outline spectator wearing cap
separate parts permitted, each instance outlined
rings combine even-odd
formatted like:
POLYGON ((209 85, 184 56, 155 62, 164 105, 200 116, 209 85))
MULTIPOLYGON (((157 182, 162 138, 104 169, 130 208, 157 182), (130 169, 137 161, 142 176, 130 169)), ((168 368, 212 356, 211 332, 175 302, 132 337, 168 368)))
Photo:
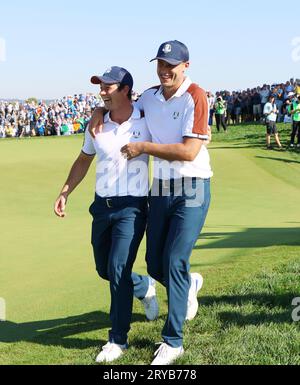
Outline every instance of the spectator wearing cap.
POLYGON ((217 131, 220 132, 220 127, 221 125, 225 132, 227 131, 227 128, 225 120, 226 108, 226 103, 221 96, 218 96, 216 101, 215 105, 214 105, 216 121, 217 131))
POLYGON ((17 135, 19 138, 24 137, 25 133, 25 121, 21 116, 18 120, 18 126, 17 135))
POLYGON ((129 142, 145 142, 151 139, 147 125, 142 113, 131 102, 133 83, 133 78, 127 70, 121 67, 114 66, 108 70, 101 76, 92 76, 91 82, 100 86, 100 94, 103 99, 107 113, 105 116, 103 130, 93 139, 88 130, 85 134, 85 141, 78 159, 74 163, 69 176, 55 204, 55 214, 61 218, 65 217, 65 208, 68 197, 84 178, 95 156, 97 157, 97 167, 95 199, 89 210, 93 218, 92 231, 92 240, 96 269, 100 277, 110 282, 111 304, 110 318, 112 324, 107 343, 95 360, 99 363, 115 361, 126 352, 132 314, 133 297, 134 295, 143 302, 148 320, 154 320, 158 315, 158 310, 154 282, 148 277, 132 273, 132 268, 146 227, 148 186, 148 155, 141 155, 135 160, 129 161, 121 156, 121 147, 129 142))
POLYGON ((45 136, 45 123, 43 119, 41 118, 39 118, 37 122, 36 128, 37 134, 37 136, 45 136))
POLYGON ((234 123, 233 116, 233 112, 234 108, 233 103, 233 97, 229 91, 226 91, 224 98, 224 99, 226 103, 226 119, 225 117, 226 126, 230 125, 230 124, 231 119, 233 124, 234 123))
POLYGON ((264 84, 262 88, 259 92, 261 99, 261 111, 264 111, 264 107, 266 103, 267 103, 269 98, 270 92, 268 89, 266 84, 264 84))
POLYGON ((261 118, 261 96, 258 90, 259 89, 254 89, 254 91, 252 95, 253 113, 254 119, 257 122, 259 122, 261 118))
POLYGON ((294 97, 294 92, 290 92, 286 95, 284 103, 282 108, 283 108, 284 119, 284 123, 292 123, 292 117, 290 113, 290 107, 294 97))
POLYGON ((283 84, 281 84, 276 88, 276 92, 274 92, 275 96, 275 102, 277 107, 278 115, 278 122, 281 122, 282 118, 282 108, 284 101, 284 88, 283 84))
POLYGON ((212 126, 213 124, 214 108, 214 97, 212 93, 210 92, 207 93, 207 94, 209 106, 209 126, 212 126))
POLYGON ((241 119, 242 107, 242 101, 241 94, 239 93, 235 93, 234 100, 234 114, 235 122, 236 124, 240 124, 241 119))
POLYGON ((289 93, 294 91, 294 87, 292 83, 290 82, 292 81, 287 81, 285 85, 286 94, 287 93, 289 93))
POLYGON ((267 133, 266 136, 267 145, 267 149, 272 149, 271 144, 271 135, 275 135, 275 140, 280 150, 281 148, 282 150, 282 145, 281 145, 276 125, 277 116, 278 110, 277 112, 277 107, 275 103, 275 99, 274 95, 270 95, 268 103, 267 102, 265 106, 263 112, 266 118, 267 133))
POLYGON ((298 96, 295 96, 291 103, 289 107, 289 111, 292 117, 293 122, 292 125, 292 130, 290 143, 290 147, 293 148, 295 145, 295 139, 297 135, 297 148, 300 148, 300 95, 296 95, 298 96))

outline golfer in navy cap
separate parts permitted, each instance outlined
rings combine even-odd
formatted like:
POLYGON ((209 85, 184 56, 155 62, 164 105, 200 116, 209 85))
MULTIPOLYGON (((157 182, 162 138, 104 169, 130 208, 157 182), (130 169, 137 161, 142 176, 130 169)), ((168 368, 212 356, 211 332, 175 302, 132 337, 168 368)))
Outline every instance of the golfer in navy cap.
MULTIPOLYGON (((183 329, 185 320, 191 320, 196 316, 198 308, 197 295, 203 284, 203 277, 197 273, 190 274, 190 257, 204 225, 210 203, 210 180, 213 174, 211 169, 209 154, 205 144, 209 138, 208 113, 209 109, 206 92, 186 76, 186 72, 189 67, 189 52, 184 43, 175 40, 162 43, 154 60, 157 60, 157 73, 161 84, 144 92, 136 105, 144 111, 147 124, 152 138, 152 142, 129 143, 121 149, 128 161, 145 154, 154 156, 154 179, 149 200, 149 213, 147 231, 147 246, 146 259, 149 275, 166 287, 168 302, 168 310, 167 319, 162 332, 162 342, 155 354, 153 365, 168 365, 184 354, 183 341, 183 329)), ((97 111, 94 115, 90 128, 92 135, 98 134, 95 128, 101 120, 101 111, 97 111)))
POLYGON ((148 208, 147 204, 148 186, 148 155, 144 154, 129 162, 121 155, 121 148, 129 142, 135 143, 152 140, 145 121, 139 109, 132 105, 131 98, 133 79, 128 71, 120 67, 112 67, 100 76, 92 76, 91 83, 100 85, 100 94, 108 112, 104 117, 104 125, 102 131, 94 140, 87 129, 85 139, 80 155, 73 165, 68 178, 55 204, 55 214, 64 219, 66 205, 68 197, 84 178, 95 156, 97 157, 96 190, 95 199, 90 208, 90 212, 93 218, 92 233, 92 243, 97 271, 100 277, 110 282, 111 302, 110 316, 112 325, 109 335, 108 342, 102 349, 96 360, 98 362, 111 362, 121 357, 127 348, 127 340, 132 315, 133 295, 141 300, 144 305, 147 318, 153 321, 158 315, 158 310, 154 282, 150 277, 143 276, 132 273, 132 269, 140 243, 144 235, 148 208))

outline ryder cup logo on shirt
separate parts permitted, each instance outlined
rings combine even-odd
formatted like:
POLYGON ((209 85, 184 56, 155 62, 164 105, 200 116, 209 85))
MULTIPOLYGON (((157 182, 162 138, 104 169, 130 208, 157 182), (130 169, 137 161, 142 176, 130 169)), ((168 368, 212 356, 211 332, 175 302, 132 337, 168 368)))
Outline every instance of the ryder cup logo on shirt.
POLYGON ((172 48, 170 44, 166 44, 163 49, 163 52, 166 54, 171 52, 172 50, 172 48))
POLYGON ((173 116, 174 120, 177 120, 179 118, 180 114, 179 112, 174 112, 173 116))
POLYGON ((136 130, 133 132, 133 136, 135 139, 139 139, 141 136, 141 132, 136 130))

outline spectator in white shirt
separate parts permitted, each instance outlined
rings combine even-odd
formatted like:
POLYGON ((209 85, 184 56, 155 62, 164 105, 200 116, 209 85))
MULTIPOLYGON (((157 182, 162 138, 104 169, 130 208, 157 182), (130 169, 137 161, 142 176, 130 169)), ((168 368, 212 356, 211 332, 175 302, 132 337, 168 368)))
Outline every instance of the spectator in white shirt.
POLYGON ((275 103, 275 98, 272 94, 269 98, 269 102, 265 104, 264 110, 264 114, 266 118, 267 133, 266 135, 267 147, 268 149, 272 149, 271 142, 271 135, 275 135, 275 140, 280 150, 282 147, 279 137, 276 125, 277 116, 278 112, 277 107, 275 103))

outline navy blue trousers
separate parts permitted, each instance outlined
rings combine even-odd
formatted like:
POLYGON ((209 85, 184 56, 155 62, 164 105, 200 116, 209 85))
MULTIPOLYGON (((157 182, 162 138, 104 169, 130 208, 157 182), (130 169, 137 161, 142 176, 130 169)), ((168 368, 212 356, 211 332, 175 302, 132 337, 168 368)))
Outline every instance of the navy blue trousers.
POLYGON ((110 316, 112 324, 112 328, 109 333, 109 341, 123 345, 127 343, 127 336, 130 329, 130 324, 132 315, 133 295, 141 299, 145 297, 148 289, 148 278, 131 272, 135 261, 138 249, 144 235, 147 217, 147 197, 113 197, 109 199, 101 198, 96 195, 94 203, 90 206, 90 212, 93 217, 92 232, 92 243, 97 271, 100 277, 110 282, 111 302, 110 316))
POLYGON ((146 257, 148 272, 152 278, 158 281, 166 287, 168 300, 168 316, 162 334, 163 341, 173 347, 179 347, 183 345, 183 328, 187 312, 187 303, 190 284, 190 267, 189 260, 194 246, 199 236, 205 221, 210 203, 210 180, 190 178, 187 184, 188 188, 180 186, 184 180, 169 180, 170 186, 165 186, 166 183, 155 179, 149 199, 149 214, 147 232, 147 250, 146 257))

